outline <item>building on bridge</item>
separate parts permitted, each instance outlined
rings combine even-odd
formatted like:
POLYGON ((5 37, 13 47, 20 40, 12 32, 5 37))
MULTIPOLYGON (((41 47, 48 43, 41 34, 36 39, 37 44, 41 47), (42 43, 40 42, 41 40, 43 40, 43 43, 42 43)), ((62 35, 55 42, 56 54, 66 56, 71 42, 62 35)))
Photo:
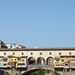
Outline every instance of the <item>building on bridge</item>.
MULTIPOLYGON (((11 67, 10 63, 15 62, 16 63, 11 65, 15 65, 17 69, 18 68, 25 68, 29 65, 49 65, 54 66, 56 71, 59 69, 59 68, 63 68, 64 70, 64 68, 69 69, 68 64, 66 64, 65 60, 66 62, 66 59, 68 59, 70 62, 71 60, 70 69, 71 67, 74 71, 75 67, 75 62, 74 64, 75 58, 74 59, 75 55, 75 48, 30 48, 16 49, 9 49, 1 48, 0 51, 0 64, 2 64, 1 60, 2 61, 3 60, 4 62, 4 59, 1 58, 6 57, 7 57, 7 62, 4 63, 7 63, 3 66, 6 66, 11 67), (23 61, 21 60, 25 57, 26 58, 25 61, 23 61), (70 57, 68 58, 65 57, 70 57), (12 60, 13 58, 13 62, 12 60), (58 69, 56 69, 57 67, 58 69), (19 60, 21 61, 18 61, 19 60)), ((61 70, 62 72, 62 69, 61 70)))
POLYGON ((10 67, 19 68, 26 68, 27 66, 27 56, 16 56, 10 55, 6 57, 2 56, 0 56, 0 68, 4 68, 2 69, 7 68, 12 68, 10 67))

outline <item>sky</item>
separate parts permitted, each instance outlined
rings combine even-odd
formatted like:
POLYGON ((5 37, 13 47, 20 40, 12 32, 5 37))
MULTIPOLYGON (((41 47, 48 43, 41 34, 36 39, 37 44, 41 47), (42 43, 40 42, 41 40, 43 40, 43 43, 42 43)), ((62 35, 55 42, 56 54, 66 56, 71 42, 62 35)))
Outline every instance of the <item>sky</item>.
POLYGON ((75 0, 0 0, 0 40, 3 40, 5 44, 10 44, 15 43, 17 44, 26 46, 26 48, 32 48, 36 47, 43 48, 47 48, 64 47, 75 47, 75 0))

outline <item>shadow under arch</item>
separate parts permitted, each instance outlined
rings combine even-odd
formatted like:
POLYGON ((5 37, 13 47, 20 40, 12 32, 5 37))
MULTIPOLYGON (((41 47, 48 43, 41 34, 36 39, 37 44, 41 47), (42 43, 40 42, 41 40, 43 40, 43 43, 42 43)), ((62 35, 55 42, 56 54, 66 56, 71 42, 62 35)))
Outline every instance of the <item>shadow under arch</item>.
POLYGON ((53 62, 54 58, 52 57, 48 57, 46 60, 46 65, 53 65, 53 62))
MULTIPOLYGON (((32 69, 30 70, 29 70, 25 72, 22 74, 20 75, 34 75, 34 74, 30 74, 38 70, 41 70, 39 69, 32 69)), ((60 74, 54 71, 50 72, 53 74, 51 75, 60 75, 60 74)), ((36 75, 37 74, 35 74, 35 75, 36 75)))
POLYGON ((8 75, 9 73, 1 69, 0 70, 0 75, 6 75, 4 74, 8 75))
POLYGON ((45 59, 42 57, 38 57, 37 60, 37 65, 45 65, 45 59))
POLYGON ((36 64, 35 59, 34 57, 29 57, 28 60, 28 65, 35 65, 36 64))
POLYGON ((40 69, 31 69, 31 70, 24 72, 26 73, 20 74, 23 75, 31 75, 31 73, 36 71, 40 69))

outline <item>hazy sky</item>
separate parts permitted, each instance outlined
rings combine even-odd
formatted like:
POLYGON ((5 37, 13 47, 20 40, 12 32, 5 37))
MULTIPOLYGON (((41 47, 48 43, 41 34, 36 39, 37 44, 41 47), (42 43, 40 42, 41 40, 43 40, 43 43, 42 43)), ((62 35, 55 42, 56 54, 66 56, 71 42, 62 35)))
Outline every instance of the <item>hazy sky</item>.
POLYGON ((0 0, 0 40, 3 40, 6 44, 10 43, 8 44, 16 43, 21 45, 25 45, 28 48, 38 47, 43 48, 43 47, 45 48, 49 47, 47 48, 56 47, 75 47, 75 0, 0 0))

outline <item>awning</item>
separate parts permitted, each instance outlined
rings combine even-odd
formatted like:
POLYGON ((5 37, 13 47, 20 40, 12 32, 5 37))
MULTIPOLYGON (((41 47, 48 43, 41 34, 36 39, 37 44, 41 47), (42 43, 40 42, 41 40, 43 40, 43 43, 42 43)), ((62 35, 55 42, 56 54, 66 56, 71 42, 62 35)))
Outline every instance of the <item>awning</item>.
POLYGON ((3 57, 3 59, 7 59, 7 57, 3 57))

